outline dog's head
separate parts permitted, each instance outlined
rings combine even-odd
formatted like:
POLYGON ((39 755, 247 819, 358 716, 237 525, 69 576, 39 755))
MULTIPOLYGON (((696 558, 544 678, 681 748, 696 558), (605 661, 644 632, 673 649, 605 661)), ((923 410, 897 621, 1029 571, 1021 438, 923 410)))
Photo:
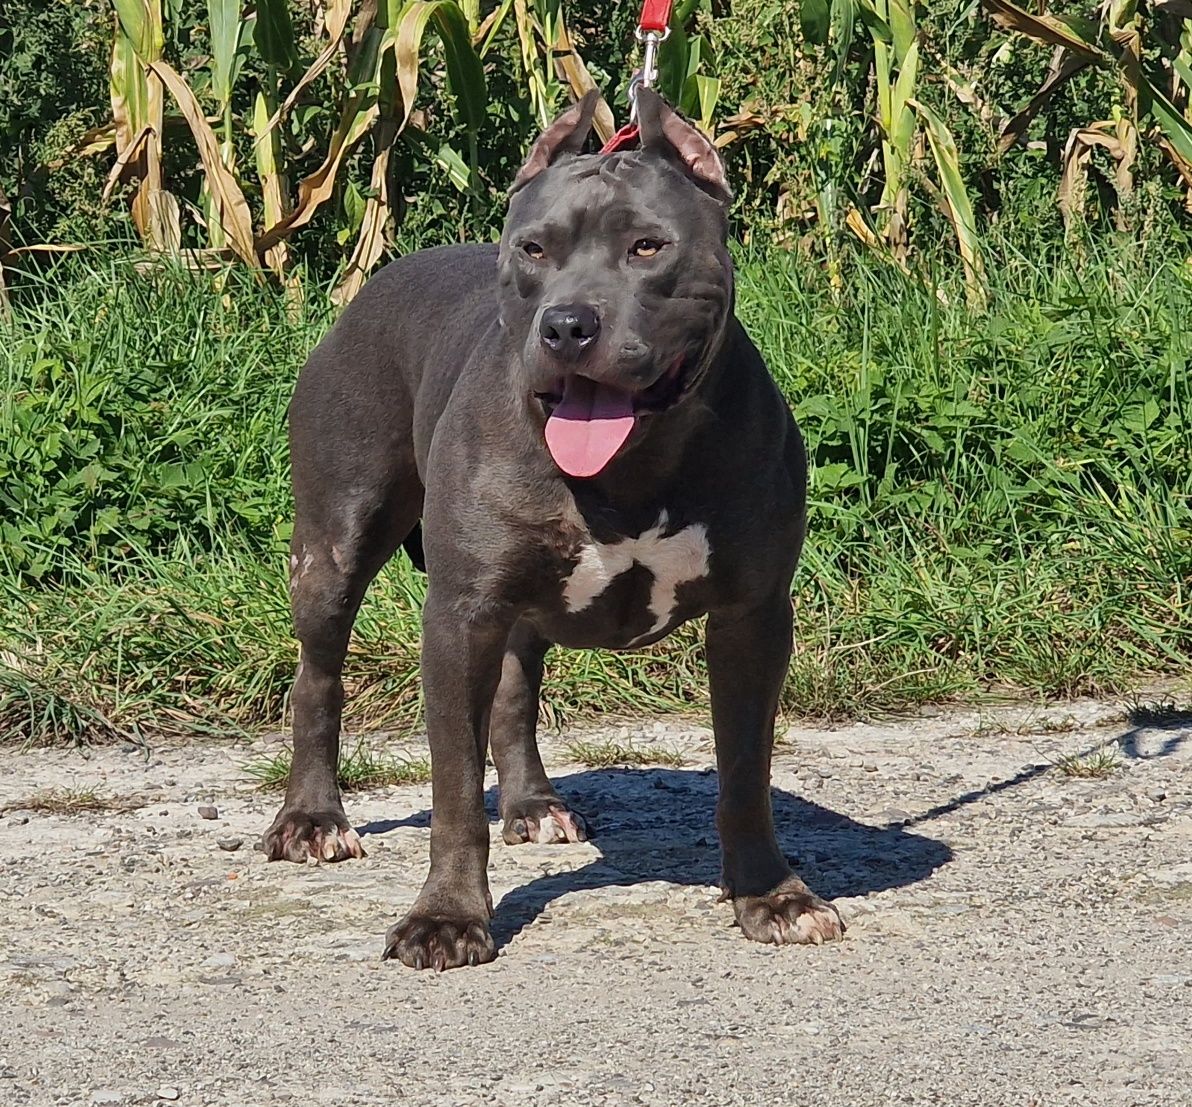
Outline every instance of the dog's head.
POLYGON ((602 470, 638 428, 654 415, 683 403, 703 376, 724 332, 732 307, 732 272, 726 242, 729 191, 721 162, 712 144, 648 88, 638 91, 640 149, 607 155, 580 155, 597 102, 594 91, 561 116, 539 138, 514 182, 500 252, 500 308, 502 325, 524 342, 522 384, 542 409, 547 443, 559 468, 576 477, 590 477, 602 470))

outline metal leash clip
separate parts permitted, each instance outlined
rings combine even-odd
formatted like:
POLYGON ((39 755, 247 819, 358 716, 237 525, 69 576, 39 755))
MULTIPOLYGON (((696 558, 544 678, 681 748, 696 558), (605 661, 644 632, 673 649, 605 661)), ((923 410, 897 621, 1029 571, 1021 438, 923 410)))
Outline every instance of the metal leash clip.
POLYGON ((630 103, 630 123, 636 122, 638 113, 637 102, 637 92, 640 87, 653 88, 658 78, 657 57, 659 46, 669 37, 670 31, 669 25, 662 34, 652 30, 643 32, 640 26, 634 30, 637 41, 644 44, 643 62, 642 67, 634 71, 629 83, 628 96, 630 103))

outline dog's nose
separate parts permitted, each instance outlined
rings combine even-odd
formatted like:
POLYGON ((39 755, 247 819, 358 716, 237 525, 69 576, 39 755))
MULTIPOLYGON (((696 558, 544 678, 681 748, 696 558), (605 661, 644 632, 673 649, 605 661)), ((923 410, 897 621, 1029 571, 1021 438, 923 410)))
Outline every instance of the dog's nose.
POLYGON ((552 354, 563 361, 575 361, 598 340, 600 329, 600 320, 594 306, 581 304, 569 304, 550 307, 543 311, 540 322, 540 340, 552 354))

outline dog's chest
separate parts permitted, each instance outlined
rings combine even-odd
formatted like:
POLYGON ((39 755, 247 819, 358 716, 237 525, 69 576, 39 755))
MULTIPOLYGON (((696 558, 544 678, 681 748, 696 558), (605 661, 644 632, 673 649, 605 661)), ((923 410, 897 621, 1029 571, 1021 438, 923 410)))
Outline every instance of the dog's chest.
POLYGON ((685 586, 693 585, 709 576, 711 551, 706 524, 695 522, 679 527, 671 526, 667 511, 662 511, 653 526, 638 535, 602 543, 589 535, 584 535, 562 580, 563 620, 582 638, 591 638, 591 644, 614 647, 643 644, 670 629, 676 621, 691 616, 684 611, 685 586))

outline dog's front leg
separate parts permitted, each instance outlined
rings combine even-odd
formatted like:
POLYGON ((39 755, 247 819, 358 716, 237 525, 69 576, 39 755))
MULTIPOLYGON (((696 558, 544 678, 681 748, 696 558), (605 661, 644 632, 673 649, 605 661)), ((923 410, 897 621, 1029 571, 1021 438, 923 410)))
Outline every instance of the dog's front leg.
POLYGON ((777 944, 820 942, 841 937, 844 928, 836 908, 818 897, 792 872, 776 840, 770 793, 770 772, 775 716, 791 650, 792 621, 789 595, 784 589, 754 607, 712 612, 707 622, 706 645, 720 790, 716 820, 721 840, 724 893, 733 903, 736 918, 744 934, 752 940, 777 944))
POLYGON ((509 622, 478 610, 464 610, 460 603, 443 597, 456 595, 449 585, 445 588, 432 576, 423 615, 422 673, 432 768, 431 866, 427 879, 411 911, 388 931, 384 958, 396 958, 412 968, 444 969, 489 962, 497 955, 489 928, 492 907, 487 878, 489 830, 483 803, 484 771, 489 715, 500 675, 509 622))

